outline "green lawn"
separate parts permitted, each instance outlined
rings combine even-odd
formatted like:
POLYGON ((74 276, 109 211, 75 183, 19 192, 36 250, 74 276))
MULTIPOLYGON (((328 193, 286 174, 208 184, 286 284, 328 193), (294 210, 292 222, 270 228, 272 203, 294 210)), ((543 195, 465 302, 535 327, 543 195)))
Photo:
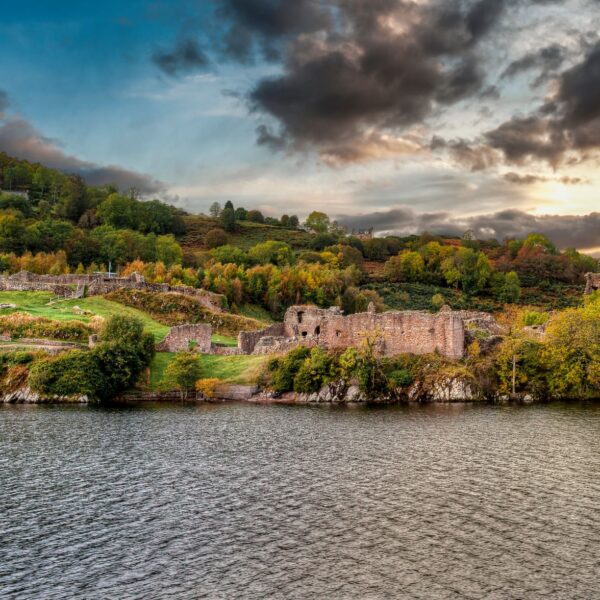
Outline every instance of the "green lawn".
POLYGON ((218 334, 213 334, 211 337, 212 342, 219 345, 223 346, 232 347, 237 347, 237 338, 227 336, 218 334))
POLYGON ((156 321, 142 311, 111 301, 99 296, 78 299, 66 300, 57 299, 54 295, 48 292, 14 292, 0 292, 0 304, 15 304, 18 308, 0 310, 0 316, 17 312, 22 312, 41 317, 62 321, 77 320, 87 322, 94 316, 108 317, 115 314, 126 315, 138 318, 143 322, 145 330, 153 334, 157 341, 163 340, 170 328, 156 321), (81 314, 74 307, 78 307, 83 311, 88 311, 93 314, 81 314))
MULTIPOLYGON (((239 384, 248 384, 255 383, 262 369, 269 360, 269 356, 229 356, 199 355, 201 367, 201 378, 212 378, 221 379, 224 383, 239 384)), ((150 381, 150 387, 154 390, 159 389, 160 385, 164 380, 164 371, 176 355, 172 353, 157 353, 151 366, 150 381)))

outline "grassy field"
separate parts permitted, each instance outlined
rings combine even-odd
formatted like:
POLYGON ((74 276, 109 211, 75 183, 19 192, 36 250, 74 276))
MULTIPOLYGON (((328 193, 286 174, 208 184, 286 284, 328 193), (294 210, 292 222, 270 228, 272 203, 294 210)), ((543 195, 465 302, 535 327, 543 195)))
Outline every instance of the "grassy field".
MULTIPOLYGON (((304 231, 287 229, 278 227, 245 221, 237 223, 237 231, 228 235, 228 243, 241 249, 246 250, 259 243, 270 240, 287 242, 292 248, 299 250, 308 248, 311 240, 312 235, 304 231)), ((191 215, 184 218, 187 230, 186 234, 180 238, 180 242, 183 247, 191 249, 204 249, 204 240, 207 232, 212 229, 221 227, 219 220, 199 215, 191 215)))
POLYGON ((237 347, 237 339, 233 337, 217 334, 213 334, 211 337, 213 343, 223 346, 232 347, 237 347))
POLYGON ((0 310, 1 315, 10 314, 16 312, 22 312, 37 316, 63 321, 77 320, 88 323, 94 316, 108 317, 116 314, 132 316, 141 320, 146 330, 153 334, 157 341, 163 340, 170 328, 158 322, 142 311, 119 304, 98 296, 86 298, 66 300, 58 299, 52 294, 48 292, 0 292, 0 304, 15 304, 18 308, 0 310))
MULTIPOLYGON (((224 356, 202 355, 199 358, 201 366, 201 378, 216 378, 221 380, 225 383, 238 384, 253 384, 270 358, 266 356, 224 356)), ((151 366, 150 377, 150 386, 153 391, 159 389, 164 381, 166 368, 176 355, 172 353, 157 353, 151 366)))

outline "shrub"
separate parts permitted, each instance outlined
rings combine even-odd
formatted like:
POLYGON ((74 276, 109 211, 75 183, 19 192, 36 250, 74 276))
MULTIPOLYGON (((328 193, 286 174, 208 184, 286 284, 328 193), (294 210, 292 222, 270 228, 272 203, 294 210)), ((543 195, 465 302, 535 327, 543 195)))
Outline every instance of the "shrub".
POLYGON ((102 341, 91 351, 73 351, 55 358, 48 358, 32 365, 28 379, 29 384, 34 390, 44 394, 55 395, 76 395, 83 394, 94 400, 106 400, 133 386, 144 368, 149 364, 154 354, 154 340, 152 335, 143 333, 141 323, 136 319, 123 316, 112 316, 106 321, 102 330, 102 341))
POLYGON ((391 386, 395 388, 405 388, 411 385, 413 381, 413 377, 411 372, 407 369, 398 369, 391 372, 388 376, 388 380, 391 386))
POLYGON ((205 245, 210 249, 216 248, 220 246, 227 244, 228 239, 226 234, 223 229, 212 229, 206 234, 205 241, 205 245))
POLYGON ((341 376, 349 380, 357 378, 361 391, 371 396, 375 396, 384 393, 388 390, 388 381, 384 373, 381 360, 377 357, 375 352, 379 336, 379 332, 373 332, 371 335, 365 336, 359 348, 349 348, 340 356, 339 361, 341 376))
POLYGON ((281 393, 292 391, 294 387, 294 379, 303 362, 310 355, 310 349, 303 347, 299 347, 292 350, 282 359, 276 359, 270 362, 269 367, 271 374, 271 383, 270 387, 275 391, 281 393))
POLYGON ((431 303, 434 309, 436 310, 440 310, 443 306, 445 304, 445 300, 442 294, 437 293, 432 296, 431 303))
POLYGON ((216 387, 222 382, 218 379, 214 378, 204 378, 206 379, 201 379, 196 382, 195 387, 196 391, 200 393, 207 398, 211 399, 216 396, 216 387))
POLYGON ((42 317, 35 317, 22 313, 14 313, 13 315, 0 316, 0 331, 10 335, 15 338, 24 338, 22 337, 57 339, 67 341, 86 341, 88 337, 93 331, 89 325, 78 321, 66 321, 68 322, 56 321, 42 317))
POLYGON ((98 362, 94 353, 80 350, 61 355, 55 358, 49 358, 33 364, 29 372, 28 383, 33 390, 48 395, 86 395, 91 398, 102 398, 102 391, 105 387, 104 377, 99 367, 98 362))
POLYGON ((293 385, 294 391, 301 393, 312 393, 317 392, 330 381, 335 370, 335 363, 326 351, 320 348, 313 348, 310 352, 310 354, 301 364, 294 378, 293 385))
POLYGON ((540 326, 548 322, 550 314, 536 311, 525 311, 521 317, 521 324, 524 326, 540 326))
POLYGON ((165 371, 166 380, 182 393, 182 397, 187 397, 187 393, 195 388, 195 385, 200 376, 200 364, 198 354, 193 352, 183 352, 177 354, 175 358, 167 367, 165 371))

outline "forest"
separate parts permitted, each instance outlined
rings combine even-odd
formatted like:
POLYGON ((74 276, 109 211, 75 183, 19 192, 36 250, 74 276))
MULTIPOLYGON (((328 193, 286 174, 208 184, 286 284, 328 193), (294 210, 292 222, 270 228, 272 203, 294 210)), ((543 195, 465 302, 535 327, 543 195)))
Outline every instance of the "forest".
POLYGON ((371 301, 379 308, 411 308, 435 310, 447 303, 454 308, 473 308, 496 311, 509 302, 559 308, 577 305, 585 272, 598 270, 598 261, 571 248, 561 251, 547 237, 533 231, 524 239, 478 240, 468 231, 460 238, 423 233, 419 235, 378 237, 350 232, 322 212, 312 212, 302 224, 296 215, 264 216, 259 210, 214 202, 206 215, 193 215, 156 199, 142 199, 134 188, 123 192, 112 186, 88 186, 83 179, 0 153, 0 273, 13 273, 23 269, 38 273, 117 271, 125 275, 139 270, 149 281, 202 287, 224 295, 234 312, 248 305, 260 307, 277 317, 292 303, 314 303, 320 306, 338 305, 348 313, 365 310, 371 301))

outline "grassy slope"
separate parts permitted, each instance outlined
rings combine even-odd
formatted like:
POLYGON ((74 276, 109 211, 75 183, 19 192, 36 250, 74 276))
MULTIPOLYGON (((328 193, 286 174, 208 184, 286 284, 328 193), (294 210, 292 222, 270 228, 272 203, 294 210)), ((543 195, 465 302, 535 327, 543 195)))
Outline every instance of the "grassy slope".
POLYGON ((77 320, 84 322, 89 322, 93 316, 97 315, 105 318, 115 314, 127 315, 140 319, 143 323, 146 330, 152 333, 157 341, 162 340, 169 331, 169 327, 158 322, 142 311, 119 304, 98 296, 73 300, 66 300, 52 301, 57 298, 48 292, 0 292, 0 303, 17 304, 17 309, 4 309, 0 311, 3 315, 18 312, 22 312, 61 321, 77 320), (82 314, 73 307, 78 307, 83 310, 94 314, 82 314))
MULTIPOLYGON (((226 383, 239 384, 247 384, 254 383, 260 372, 269 359, 269 356, 224 356, 200 355, 201 369, 201 378, 217 378, 226 383)), ((160 385, 164 380, 164 371, 176 355, 172 353, 157 353, 151 366, 150 381, 150 386, 152 390, 160 389, 160 385)))
MULTIPOLYGON (((292 247, 299 250, 308 248, 312 236, 305 231, 285 229, 246 221, 247 222, 238 222, 238 231, 227 235, 230 244, 246 250, 259 243, 270 240, 283 241, 287 243, 292 247)), ((209 230, 221 227, 220 221, 200 215, 193 215, 184 218, 188 232, 179 240, 183 247, 190 249, 204 249, 204 238, 209 230)))

